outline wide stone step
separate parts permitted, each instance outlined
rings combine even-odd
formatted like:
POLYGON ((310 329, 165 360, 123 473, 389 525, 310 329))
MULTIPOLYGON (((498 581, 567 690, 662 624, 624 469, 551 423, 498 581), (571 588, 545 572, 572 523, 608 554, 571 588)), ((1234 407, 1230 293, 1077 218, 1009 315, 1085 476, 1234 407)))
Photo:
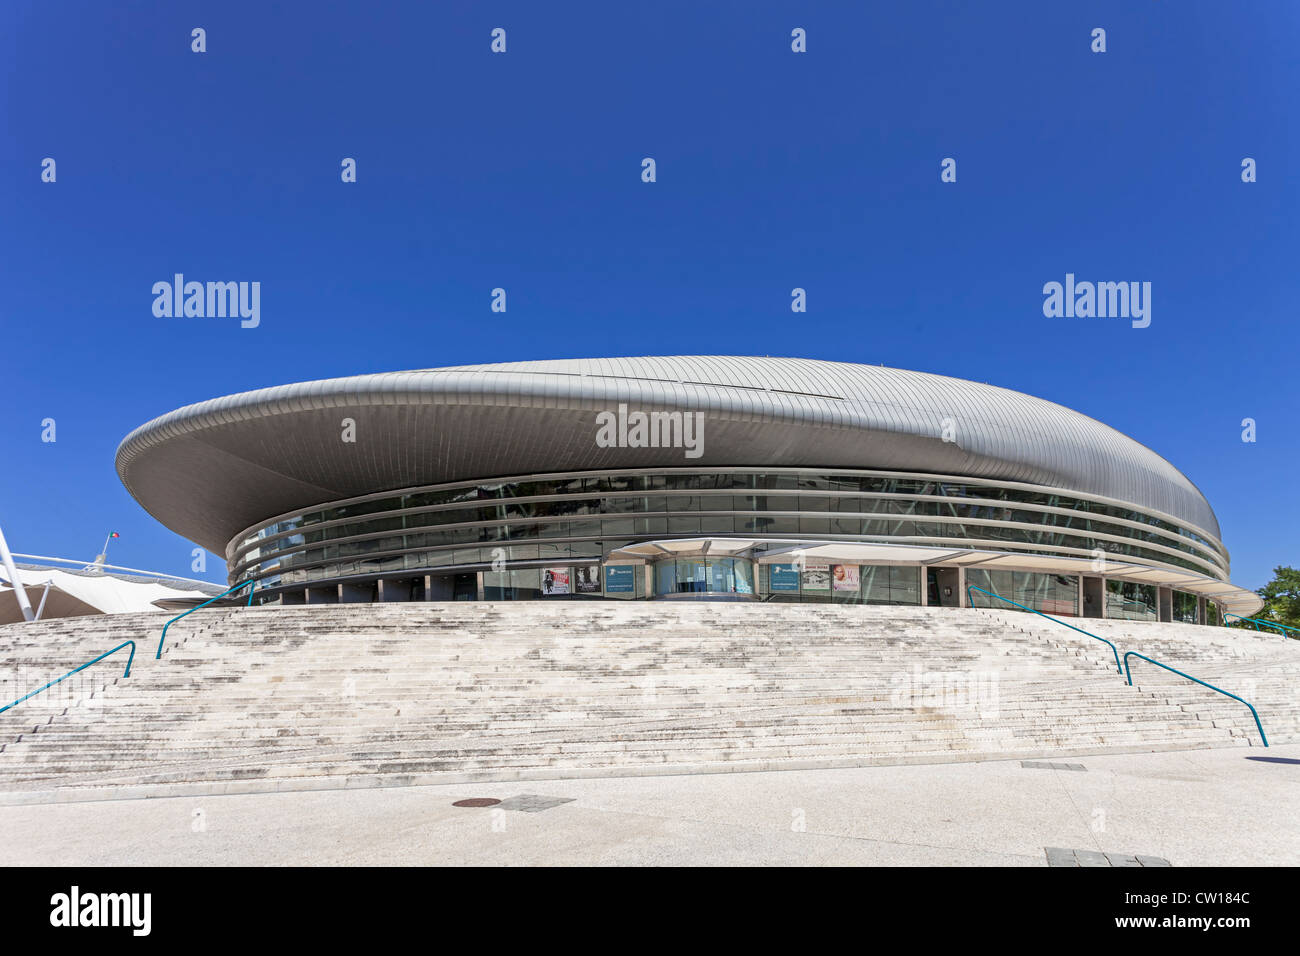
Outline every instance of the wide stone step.
MULTIPOLYGON (((0 787, 175 781, 274 782, 312 786, 329 779, 389 781, 510 775, 833 766, 1208 746, 1255 746, 1259 737, 1246 707, 1136 660, 1136 688, 1124 683, 1105 644, 1019 612, 814 605, 519 603, 515 604, 369 605, 204 610, 171 627, 162 660, 152 658, 167 613, 76 619, 0 627, 0 680, 18 696, 129 637, 140 644, 131 679, 122 680, 116 656, 83 673, 84 678, 0 716, 0 787), (923 706, 937 677, 961 707, 923 706)), ((1089 621, 1080 626, 1253 700, 1273 741, 1300 737, 1300 704, 1292 690, 1300 672, 1300 644, 1218 629, 1089 621)), ((930 703, 955 702, 931 690, 930 703)))

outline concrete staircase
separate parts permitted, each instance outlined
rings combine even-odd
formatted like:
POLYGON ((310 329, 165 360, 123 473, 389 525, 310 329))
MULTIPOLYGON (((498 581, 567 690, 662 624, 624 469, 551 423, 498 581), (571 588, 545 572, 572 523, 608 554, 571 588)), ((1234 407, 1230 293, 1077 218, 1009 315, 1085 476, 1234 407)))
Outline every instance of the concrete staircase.
MULTIPOLYGON (((1251 630, 1200 627, 1195 625, 1071 619, 1072 624, 1112 641, 1119 649, 1121 660, 1126 651, 1138 652, 1246 699, 1256 707, 1270 744, 1300 742, 1300 642, 1251 630)), ((1247 707, 1134 657, 1129 660, 1134 686, 1198 717, 1259 743, 1255 721, 1247 707)), ((1048 639, 1065 640, 1091 645, 1095 656, 1114 662, 1108 647, 1035 615, 1006 610, 981 610, 987 618, 1048 639)))
MULTIPOLYGON (((359 605, 203 610, 172 627, 162 660, 152 659, 166 614, 119 615, 0 627, 0 672, 7 702, 128 637, 140 642, 132 677, 121 679, 125 651, 84 672, 58 699, 47 692, 0 716, 0 792, 59 790, 59 799, 172 792, 225 792, 502 779, 854 766, 1259 744, 1246 707, 1138 661, 1132 689, 1116 673, 1107 646, 1027 613, 985 610, 683 602, 625 603, 591 601, 359 605)), ((1300 739, 1300 713, 1287 689, 1300 674, 1300 644, 1240 631, 1187 626, 1086 622, 1086 628, 1256 701, 1272 744, 1300 739)))

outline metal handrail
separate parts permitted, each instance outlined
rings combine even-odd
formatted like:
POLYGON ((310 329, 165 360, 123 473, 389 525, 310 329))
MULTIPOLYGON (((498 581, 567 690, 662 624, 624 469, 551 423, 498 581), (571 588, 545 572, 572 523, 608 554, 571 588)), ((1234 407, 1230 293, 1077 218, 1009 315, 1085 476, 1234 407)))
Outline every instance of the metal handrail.
MULTIPOLYGON (((1243 616, 1230 613, 1224 613, 1224 625, 1228 627, 1227 620, 1228 617, 1234 617, 1241 621, 1247 621, 1253 623, 1255 631, 1259 631, 1259 624, 1279 629, 1283 631, 1293 631, 1300 635, 1300 628, 1296 628, 1274 622, 1261 619, 1243 617, 1243 616)), ((1286 633, 1282 633, 1284 637, 1290 637, 1286 633)))
POLYGON ((164 645, 166 633, 171 624, 229 594, 248 586, 250 587, 247 606, 251 606, 256 585, 255 580, 251 578, 184 612, 166 623, 163 629, 155 659, 159 659, 164 645))
POLYGON ((83 664, 59 678, 48 683, 0 709, 0 714, 43 691, 66 679, 76 673, 100 661, 130 644, 131 650, 123 677, 129 677, 136 647, 134 640, 128 640, 99 656, 83 664))
POLYGON ((1117 672, 1123 673, 1117 648, 1111 641, 1036 610, 974 585, 967 585, 968 601, 974 607, 971 591, 976 590, 1025 610, 1043 617, 1105 643, 1111 647, 1114 654, 1117 672))
POLYGON ((1246 705, 1250 710, 1255 719, 1264 747, 1269 746, 1258 714, 1254 706, 1244 699, 1153 659, 1134 651, 1128 651, 1124 656, 1125 671, 1128 679, 1128 685, 1132 685, 1131 671, 1128 658, 1135 656, 1172 672, 1180 676, 1225 695, 1246 705))

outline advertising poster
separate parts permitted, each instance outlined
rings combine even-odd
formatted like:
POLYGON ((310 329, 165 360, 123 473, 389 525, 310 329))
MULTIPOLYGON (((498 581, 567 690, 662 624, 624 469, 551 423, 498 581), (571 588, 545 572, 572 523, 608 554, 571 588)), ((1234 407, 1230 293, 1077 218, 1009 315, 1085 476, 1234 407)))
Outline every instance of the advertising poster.
POLYGON ((575 568, 575 593, 600 593, 600 570, 598 566, 587 566, 575 568))
POLYGON ((634 574, 638 567, 630 565, 611 565, 605 567, 605 573, 606 593, 635 593, 635 583, 634 574))
POLYGON ((806 563, 802 575, 802 590, 807 591, 831 591, 831 579, 830 566, 826 564, 820 564, 806 563))
POLYGON ((833 589, 838 592, 857 592, 859 588, 859 566, 838 564, 832 566, 833 589))
POLYGON ((799 588, 799 576, 798 572, 793 564, 771 564, 769 572, 769 584, 771 592, 797 592, 799 588))
POLYGON ((569 568, 544 568, 542 575, 542 595, 564 595, 569 594, 569 568))

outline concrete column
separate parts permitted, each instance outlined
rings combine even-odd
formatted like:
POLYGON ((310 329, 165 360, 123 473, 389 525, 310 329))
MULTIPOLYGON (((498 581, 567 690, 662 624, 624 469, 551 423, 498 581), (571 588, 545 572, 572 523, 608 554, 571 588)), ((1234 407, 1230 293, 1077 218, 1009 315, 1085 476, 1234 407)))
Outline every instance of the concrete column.
POLYGON ((477 600, 481 602, 485 600, 485 579, 484 572, 478 571, 476 574, 476 582, 477 600))
POLYGON ((969 595, 966 589, 966 568, 961 566, 957 568, 958 599, 956 607, 966 607, 970 606, 969 595))
POLYGON ((424 600, 428 602, 433 600, 432 591, 433 583, 433 575, 424 575, 424 600))
POLYGON ((922 565, 918 569, 920 577, 920 605, 924 607, 928 605, 928 570, 926 566, 922 565))

